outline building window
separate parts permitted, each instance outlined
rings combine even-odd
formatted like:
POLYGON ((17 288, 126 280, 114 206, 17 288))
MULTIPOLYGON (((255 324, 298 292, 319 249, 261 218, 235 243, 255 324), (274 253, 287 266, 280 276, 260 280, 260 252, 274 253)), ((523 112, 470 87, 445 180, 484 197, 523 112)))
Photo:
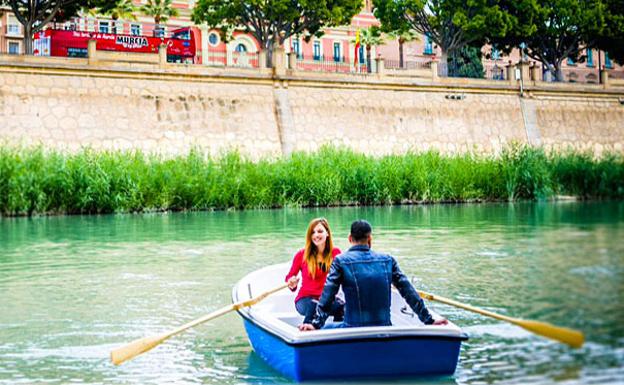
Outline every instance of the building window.
POLYGON ((359 58, 359 62, 360 64, 364 64, 365 63, 365 59, 364 48, 362 45, 360 45, 358 54, 359 58))
POLYGON ((208 36, 208 41, 211 46, 217 46, 219 43, 220 39, 219 35, 215 32, 211 32, 208 36))
POLYGON ((427 55, 432 55, 433 53, 433 45, 430 36, 427 34, 425 34, 424 49, 424 54, 427 55))
POLYGON ((20 46, 18 42, 9 42, 8 45, 8 53, 11 54, 16 55, 20 54, 20 46))
POLYGON ((20 34, 20 30, 19 25, 13 24, 8 24, 7 29, 7 34, 10 35, 18 35, 20 34))
POLYGON ((340 43, 338 42, 334 42, 333 49, 334 47, 333 57, 334 55, 334 61, 336 62, 340 62, 341 60, 341 50, 340 43))
POLYGON ((497 49, 493 47, 491 51, 491 59, 494 60, 499 60, 500 58, 500 51, 497 49))
POLYGON ((100 33, 109 33, 109 24, 110 23, 101 21, 100 20, 98 29, 100 33))
POLYGON ((20 35, 20 26, 17 24, 8 24, 7 27, 7 35, 18 36, 20 35))
POLYGON ((292 40, 292 47, 291 51, 295 53, 298 58, 301 58, 301 52, 300 45, 299 41, 295 39, 296 40, 292 40))
POLYGON ((608 68, 613 68, 613 65, 611 60, 607 52, 605 52, 605 67, 608 68))
POLYGON ((568 57, 567 60, 567 64, 571 66, 575 66, 576 64, 574 59, 570 57, 568 57))
POLYGON ((153 32, 153 36, 156 37, 164 38, 166 34, 166 27, 162 25, 157 25, 154 30, 153 32))
POLYGON ((135 35, 136 36, 141 35, 141 25, 139 24, 131 24, 130 28, 131 30, 131 35, 135 35))
POLYGON ((587 49, 586 51, 587 59, 587 65, 588 67, 592 67, 594 66, 593 59, 593 52, 591 49, 587 49))
POLYGON ((236 52, 242 53, 247 52, 247 47, 242 43, 238 43, 235 49, 236 52))
POLYGON ((21 33, 20 28, 20 24, 15 17, 9 15, 7 18, 7 29, 6 34, 12 36, 20 36, 21 33))
POLYGON ((321 45, 320 41, 314 41, 313 46, 313 59, 316 60, 320 60, 321 56, 321 45))

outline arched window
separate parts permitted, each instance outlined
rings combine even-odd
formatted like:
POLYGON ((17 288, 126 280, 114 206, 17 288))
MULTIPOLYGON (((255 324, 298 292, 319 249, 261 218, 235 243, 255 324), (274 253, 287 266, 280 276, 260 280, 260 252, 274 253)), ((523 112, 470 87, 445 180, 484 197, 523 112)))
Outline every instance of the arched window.
POLYGON ((242 52, 247 52, 247 47, 242 43, 240 43, 236 46, 235 51, 237 52, 244 53, 242 52))

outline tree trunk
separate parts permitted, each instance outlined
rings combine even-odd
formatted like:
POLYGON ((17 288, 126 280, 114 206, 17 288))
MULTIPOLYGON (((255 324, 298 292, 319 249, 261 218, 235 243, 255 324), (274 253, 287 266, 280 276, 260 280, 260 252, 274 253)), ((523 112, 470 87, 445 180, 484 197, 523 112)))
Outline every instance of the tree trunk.
POLYGON ((273 66, 273 41, 269 39, 265 45, 266 55, 266 64, 267 68, 272 68, 273 66))
POLYGON ((448 53, 444 50, 441 51, 439 66, 440 66, 438 72, 439 76, 445 77, 449 76, 448 59, 448 53))
POLYGON ((32 55, 33 53, 33 42, 32 25, 30 24, 26 24, 28 25, 24 25, 24 51, 26 55, 32 55))
POLYGON ((156 37, 161 37, 160 30, 160 25, 161 17, 157 15, 155 16, 154 17, 155 25, 153 34, 155 38, 156 37))
POLYGON ((367 59, 367 72, 370 73, 372 72, 371 63, 371 47, 368 45, 366 45, 367 59))
POLYGON ((601 72, 602 68, 601 59, 601 50, 597 50, 598 56, 598 83, 601 84, 602 84, 602 79, 601 72))
POLYGON ((403 69, 404 67, 404 60, 403 47, 404 43, 403 39, 399 38, 398 40, 399 46, 399 68, 403 69))
POLYGON ((559 62, 554 63, 552 70, 555 81, 560 82, 564 81, 563 77, 562 66, 561 68, 562 61, 557 61, 559 62))

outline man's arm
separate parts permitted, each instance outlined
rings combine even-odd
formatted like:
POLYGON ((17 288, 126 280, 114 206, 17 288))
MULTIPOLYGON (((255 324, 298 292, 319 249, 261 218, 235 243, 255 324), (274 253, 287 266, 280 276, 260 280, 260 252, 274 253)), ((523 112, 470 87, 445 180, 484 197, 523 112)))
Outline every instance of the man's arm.
MULTIPOLYGON (((329 312, 337 294, 343 279, 343 273, 341 265, 338 258, 335 258, 331 265, 319 302, 316 309, 316 313, 312 322, 311 325, 314 329, 319 329, 323 327, 329 315, 329 312)), ((311 324, 304 324, 300 326, 300 330, 312 330, 309 326, 311 324)))
POLYGON ((396 260, 392 256, 392 282, 409 305, 422 322, 427 325, 434 324, 434 320, 423 301, 407 277, 401 271, 396 260))

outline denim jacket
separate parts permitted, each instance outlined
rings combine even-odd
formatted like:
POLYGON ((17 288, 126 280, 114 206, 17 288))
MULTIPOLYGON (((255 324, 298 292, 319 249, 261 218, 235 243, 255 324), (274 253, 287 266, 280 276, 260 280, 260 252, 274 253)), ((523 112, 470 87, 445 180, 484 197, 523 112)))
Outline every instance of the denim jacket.
POLYGON ((312 325, 317 329, 323 328, 332 304, 341 284, 345 297, 344 327, 373 326, 386 326, 391 325, 390 313, 391 297, 391 284, 395 285, 399 292, 422 322, 426 324, 432 324, 434 320, 420 297, 408 279, 401 271, 395 259, 389 255, 379 254, 373 251, 366 245, 355 245, 346 252, 336 257, 331 265, 312 325))

